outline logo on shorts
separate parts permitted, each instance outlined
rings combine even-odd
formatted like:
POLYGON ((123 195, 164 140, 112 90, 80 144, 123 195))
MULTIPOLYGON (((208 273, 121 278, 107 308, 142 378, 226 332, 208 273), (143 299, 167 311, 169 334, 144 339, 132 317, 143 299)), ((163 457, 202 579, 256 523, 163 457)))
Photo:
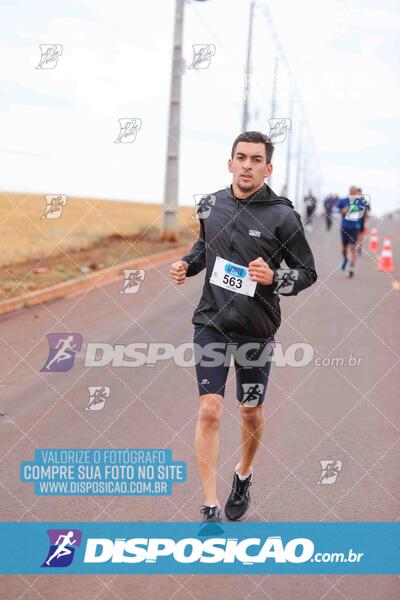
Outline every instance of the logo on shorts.
POLYGON ((338 473, 342 470, 342 461, 338 460, 320 460, 321 470, 321 475, 320 479, 317 483, 319 484, 330 485, 335 483, 337 478, 338 473))
POLYGON ((243 398, 241 402, 242 405, 253 407, 257 406, 260 402, 264 391, 264 384, 257 384, 251 383, 253 384, 242 384, 243 390, 243 398))
POLYGON ((41 567, 67 567, 72 563, 76 547, 80 546, 82 539, 82 532, 79 530, 56 529, 47 531, 50 543, 48 554, 41 567))
POLYGON ((80 351, 83 339, 81 334, 77 333, 54 333, 46 335, 50 348, 47 360, 40 372, 65 372, 70 370, 74 363, 75 357, 75 353, 80 351))
POLYGON ((256 237, 260 237, 260 233, 259 231, 250 229, 249 231, 249 235, 252 236, 256 237))

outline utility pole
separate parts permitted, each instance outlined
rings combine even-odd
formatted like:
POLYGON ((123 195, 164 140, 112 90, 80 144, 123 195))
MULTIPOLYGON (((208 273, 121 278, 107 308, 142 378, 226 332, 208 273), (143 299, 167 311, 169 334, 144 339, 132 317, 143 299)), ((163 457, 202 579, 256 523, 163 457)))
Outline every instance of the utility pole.
POLYGON ((278 78, 279 68, 279 59, 277 56, 274 60, 273 75, 272 89, 271 102, 271 118, 275 118, 276 111, 277 91, 278 78))
MULTIPOLYGON (((301 176, 300 194, 300 198, 302 202, 302 208, 304 201, 304 195, 308 195, 309 183, 308 171, 307 171, 306 167, 308 160, 308 150, 307 146, 305 146, 302 153, 301 176)), ((303 144, 304 147, 304 141, 303 144)))
POLYGON ((246 71, 245 75, 244 88, 244 99, 243 103, 242 124, 242 132, 246 131, 247 129, 249 118, 249 111, 248 109, 249 101, 250 84, 251 66, 252 37, 253 31, 253 17, 255 5, 255 0, 251 0, 250 10, 249 25, 249 29, 247 51, 246 71))
MULTIPOLYGON (((277 94, 278 77, 279 69, 279 57, 275 57, 274 61, 273 74, 272 84, 271 105, 271 119, 274 119, 276 114, 277 94)), ((272 187, 272 183, 273 173, 269 176, 268 183, 269 187, 272 187)))
POLYGON ((285 196, 289 195, 290 176, 291 162, 291 155, 292 133, 293 111, 293 92, 292 89, 290 93, 289 108, 289 117, 290 123, 286 141, 287 145, 286 164, 286 173, 284 189, 285 189, 285 196))
POLYGON ((179 163, 180 116, 181 102, 181 85, 183 61, 182 54, 183 25, 184 7, 184 0, 176 0, 173 57, 171 79, 171 87, 168 130, 168 139, 167 160, 164 195, 164 202, 162 220, 161 241, 177 241, 179 232, 177 195, 178 191, 179 163))
POLYGON ((302 140, 303 124, 301 123, 299 131, 298 145, 297 152, 297 164, 296 173, 295 196, 295 209, 297 212, 300 208, 300 181, 302 170, 302 140))

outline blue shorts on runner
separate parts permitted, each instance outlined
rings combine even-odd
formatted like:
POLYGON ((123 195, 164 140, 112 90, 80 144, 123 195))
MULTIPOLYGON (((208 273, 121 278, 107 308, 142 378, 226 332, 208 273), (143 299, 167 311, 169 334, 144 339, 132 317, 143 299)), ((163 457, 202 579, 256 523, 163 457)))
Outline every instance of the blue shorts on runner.
POLYGON ((224 396, 226 382, 232 357, 233 355, 236 374, 236 397, 242 406, 254 407, 262 404, 264 400, 268 383, 271 366, 271 360, 275 343, 273 339, 261 342, 245 340, 233 334, 229 334, 209 326, 196 325, 194 332, 194 352, 199 395, 210 394, 217 394, 224 396))
POLYGON ((358 229, 354 228, 352 229, 341 229, 342 245, 346 246, 350 244, 355 244, 357 243, 357 239, 360 232, 360 230, 358 229))

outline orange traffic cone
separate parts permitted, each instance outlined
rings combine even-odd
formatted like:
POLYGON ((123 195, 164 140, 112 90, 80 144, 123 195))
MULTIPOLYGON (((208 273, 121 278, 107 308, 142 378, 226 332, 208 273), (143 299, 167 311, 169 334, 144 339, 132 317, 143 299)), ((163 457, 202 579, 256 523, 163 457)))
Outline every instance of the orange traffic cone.
POLYGON ((390 238, 384 238, 383 249, 379 261, 378 266, 378 270, 388 272, 392 272, 394 269, 393 260, 393 256, 391 246, 391 242, 390 238))
POLYGON ((378 237, 377 230, 378 229, 375 228, 371 229, 370 237, 369 248, 371 251, 376 252, 378 251, 378 237))

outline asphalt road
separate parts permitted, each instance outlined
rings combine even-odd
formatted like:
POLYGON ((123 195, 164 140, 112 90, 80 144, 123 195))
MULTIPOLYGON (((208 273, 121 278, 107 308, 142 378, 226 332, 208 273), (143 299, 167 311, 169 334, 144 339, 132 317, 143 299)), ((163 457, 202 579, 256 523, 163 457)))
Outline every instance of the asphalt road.
MULTIPOLYGON (((202 289, 203 273, 178 288, 168 280, 169 263, 148 271, 137 294, 120 294, 120 282, 0 318, 1 375, 0 382, 0 494, 1 521, 197 521, 202 500, 193 447, 198 399, 194 367, 180 367, 170 360, 151 367, 87 367, 83 365, 87 343, 169 342, 178 345, 192 340, 191 317, 202 289), (170 497, 39 497, 34 494, 33 485, 19 482, 19 462, 32 459, 36 447, 121 447, 172 448, 174 459, 188 462, 187 483, 176 485, 170 497), (64 373, 40 373, 48 354, 47 333, 80 332, 84 342, 71 370, 64 373), (110 386, 110 395, 102 411, 87 411, 89 386, 110 386)), ((284 348, 298 342, 311 344, 315 357, 325 357, 326 366, 279 367, 273 364, 265 406, 265 434, 255 462, 250 521, 397 521, 400 514, 399 446, 400 435, 399 386, 399 314, 400 291, 394 281, 399 280, 400 243, 400 221, 378 223, 379 233, 392 235, 396 271, 390 274, 376 271, 376 257, 367 251, 358 262, 353 281, 339 270, 340 250, 337 225, 327 234, 319 218, 312 233, 307 234, 315 255, 319 279, 315 285, 296 297, 282 299, 282 325, 276 338, 284 348), (335 484, 319 485, 322 460, 342 461, 335 484), (352 367, 339 364, 351 357, 362 360, 352 367), (329 365, 326 357, 335 357, 337 362, 329 365)), ((115 598, 165 600, 229 598, 235 599, 306 600, 394 600, 400 597, 400 579, 396 576, 283 575, 189 576, 30 576, 2 576, 0 584, 1 598, 105 600, 115 598)), ((221 503, 225 501, 240 451, 240 417, 234 396, 234 368, 230 369, 222 428, 218 488, 221 503)))

